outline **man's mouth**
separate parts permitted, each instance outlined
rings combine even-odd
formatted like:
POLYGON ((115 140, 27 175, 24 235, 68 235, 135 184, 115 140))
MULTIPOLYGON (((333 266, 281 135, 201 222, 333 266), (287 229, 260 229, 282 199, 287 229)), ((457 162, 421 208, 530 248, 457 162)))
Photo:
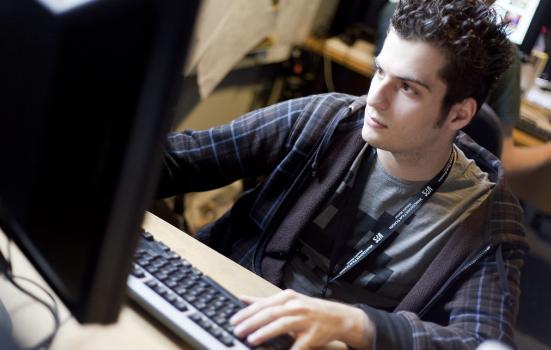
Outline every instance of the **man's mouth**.
POLYGON ((370 126, 374 128, 382 129, 384 128, 388 128, 388 126, 378 119, 372 116, 367 116, 367 121, 370 126))
POLYGON ((373 109, 368 107, 367 109, 366 107, 366 116, 365 116, 367 124, 374 128, 380 128, 378 129, 388 128, 388 124, 387 126, 383 121, 376 117, 373 109))

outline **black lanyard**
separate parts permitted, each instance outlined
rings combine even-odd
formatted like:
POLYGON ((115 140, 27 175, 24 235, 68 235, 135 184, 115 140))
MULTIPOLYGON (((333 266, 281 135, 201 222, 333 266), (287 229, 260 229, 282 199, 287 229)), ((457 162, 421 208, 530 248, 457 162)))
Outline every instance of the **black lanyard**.
POLYGON ((432 179, 397 212, 393 217, 390 224, 385 226, 371 238, 367 244, 363 247, 352 257, 348 259, 344 266, 335 276, 330 279, 332 283, 345 274, 355 266, 362 261, 373 251, 392 235, 396 232, 397 229, 427 201, 446 179, 449 174, 456 157, 453 147, 449 158, 442 170, 432 179))

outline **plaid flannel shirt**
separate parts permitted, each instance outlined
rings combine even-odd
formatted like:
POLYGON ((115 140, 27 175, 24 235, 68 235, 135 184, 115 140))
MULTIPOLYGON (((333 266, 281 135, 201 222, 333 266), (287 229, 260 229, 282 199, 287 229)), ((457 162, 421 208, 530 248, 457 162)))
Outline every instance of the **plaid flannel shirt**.
MULTIPOLYGON (((268 255, 266 246, 259 243, 267 236, 274 242, 291 239, 279 234, 277 228, 285 223, 287 209, 297 202, 297 195, 305 187, 316 183, 314 175, 328 153, 339 152, 332 147, 336 141, 359 134, 363 123, 363 109, 365 98, 339 94, 323 94, 287 101, 249 113, 229 124, 203 131, 183 131, 168 136, 160 187, 158 194, 164 196, 191 191, 209 190, 230 183, 237 179, 264 176, 263 181, 258 186, 244 194, 224 217, 202 231, 200 237, 208 244, 250 269, 256 251, 261 257, 268 255)), ((485 206, 465 222, 393 313, 377 310, 367 305, 359 305, 376 324, 375 349, 472 349, 485 339, 497 339, 513 345, 513 331, 518 305, 520 273, 526 248, 521 210, 517 201, 504 184, 503 172, 498 160, 461 132, 455 142, 469 158, 474 159, 496 184, 485 206)), ((358 150, 344 152, 331 160, 336 163, 353 159, 358 150)), ((279 271, 281 265, 276 264, 274 270, 279 271)), ((282 253, 281 264, 287 257, 282 253)), ((272 255, 267 265, 276 258, 272 255)), ((301 232, 293 232, 294 238, 301 232)))

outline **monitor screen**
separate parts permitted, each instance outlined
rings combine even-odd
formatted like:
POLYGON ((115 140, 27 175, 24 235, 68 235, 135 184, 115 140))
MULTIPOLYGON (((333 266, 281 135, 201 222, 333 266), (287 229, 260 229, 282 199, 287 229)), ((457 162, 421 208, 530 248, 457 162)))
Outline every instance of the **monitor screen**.
POLYGON ((144 212, 148 206, 155 190, 163 141, 171 123, 171 112, 181 78, 185 55, 191 37, 198 1, 164 0, 3 0, 0 9, 0 74, 1 78, 0 161, 0 220, 1 228, 21 248, 79 322, 107 322, 115 321, 126 290, 126 281, 144 212))
POLYGON ((542 19, 544 14, 544 10, 547 0, 497 0, 494 5, 495 8, 505 21, 507 21, 510 33, 508 38, 518 46, 521 51, 529 55, 539 34, 542 24, 542 19))

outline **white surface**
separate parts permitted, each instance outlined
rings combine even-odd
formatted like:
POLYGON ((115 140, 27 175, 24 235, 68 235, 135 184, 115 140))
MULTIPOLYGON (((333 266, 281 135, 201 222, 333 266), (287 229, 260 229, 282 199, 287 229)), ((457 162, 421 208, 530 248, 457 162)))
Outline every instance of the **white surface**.
POLYGON ((547 109, 551 109, 551 91, 547 91, 540 89, 537 85, 533 85, 531 89, 526 93, 525 97, 527 100, 547 109))

